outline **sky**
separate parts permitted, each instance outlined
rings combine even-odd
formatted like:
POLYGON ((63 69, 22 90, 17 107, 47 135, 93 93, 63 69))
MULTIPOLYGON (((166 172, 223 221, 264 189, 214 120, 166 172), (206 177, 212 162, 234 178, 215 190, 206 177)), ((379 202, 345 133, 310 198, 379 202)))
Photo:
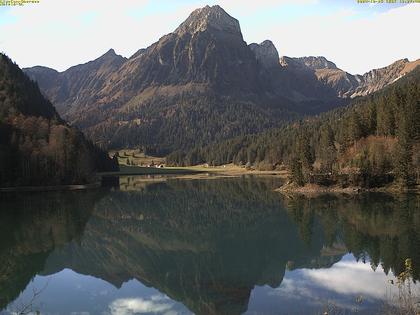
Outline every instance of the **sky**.
POLYGON ((353 74, 362 74, 374 68, 384 67, 399 59, 407 58, 411 60, 420 59, 420 3, 406 4, 359 4, 355 0, 206 0, 40 0, 39 3, 13 7, 0 6, 0 51, 7 54, 22 67, 41 65, 63 71, 74 65, 93 60, 112 48, 120 55, 129 57, 141 48, 147 47, 164 35, 173 31, 194 9, 208 5, 219 4, 231 15, 239 20, 244 40, 248 43, 272 40, 281 56, 299 57, 304 56, 324 56, 336 63, 338 67, 353 74))

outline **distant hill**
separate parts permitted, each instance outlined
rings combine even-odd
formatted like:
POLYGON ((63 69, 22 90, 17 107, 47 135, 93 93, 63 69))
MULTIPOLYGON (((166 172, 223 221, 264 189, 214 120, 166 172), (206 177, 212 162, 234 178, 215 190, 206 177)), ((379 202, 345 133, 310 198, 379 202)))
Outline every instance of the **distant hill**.
POLYGON ((184 165, 207 163, 214 165, 233 163, 268 169, 285 166, 291 171, 292 179, 300 185, 317 181, 315 174, 323 175, 318 178, 326 184, 340 183, 344 186, 354 185, 366 187, 378 187, 394 181, 404 186, 412 186, 420 183, 420 67, 417 67, 403 78, 380 91, 368 96, 355 99, 349 106, 337 109, 313 118, 308 118, 277 129, 273 129, 258 135, 248 135, 205 147, 187 151, 176 151, 166 158, 169 164, 184 165))
POLYGON ((30 80, 7 56, 0 53, 0 187, 32 185, 82 184, 93 180, 95 172, 101 170, 111 170, 119 167, 106 154, 84 138, 82 133, 66 124, 60 117, 50 102, 41 94, 36 83, 30 80))

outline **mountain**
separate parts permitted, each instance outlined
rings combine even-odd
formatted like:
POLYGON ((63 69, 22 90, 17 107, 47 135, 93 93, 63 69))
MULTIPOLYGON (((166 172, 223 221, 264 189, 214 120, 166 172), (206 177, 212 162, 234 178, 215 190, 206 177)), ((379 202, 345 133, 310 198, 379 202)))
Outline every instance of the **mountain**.
POLYGON ((74 183, 83 184, 93 180, 95 172, 99 170, 115 169, 117 167, 107 154, 97 148, 91 143, 85 139, 82 133, 66 124, 60 117, 50 102, 41 94, 36 83, 30 80, 7 56, 0 54, 0 132, 1 136, 0 141, 0 186, 41 185, 74 184, 74 183))
POLYGON ((32 79, 36 79, 37 83, 43 90, 48 91, 47 95, 49 100, 56 106, 57 110, 61 113, 66 112, 63 109, 70 107, 75 102, 87 102, 92 97, 96 95, 91 95, 91 91, 95 91, 104 84, 109 74, 118 69, 124 63, 126 59, 115 54, 115 51, 111 49, 101 57, 85 64, 72 67, 63 73, 60 73, 55 70, 45 67, 38 66, 31 68, 31 71, 24 70, 32 79))
POLYGON ((161 153, 206 144, 239 135, 258 132, 308 113, 320 112, 337 105, 339 101, 333 89, 320 83, 314 78, 301 84, 301 79, 284 71, 279 64, 277 51, 270 41, 249 45, 244 41, 238 21, 229 15, 220 6, 206 7, 195 10, 174 32, 164 36, 148 48, 140 50, 128 59, 119 56, 112 50, 94 61, 73 67, 61 73, 42 67, 24 69, 30 77, 38 82, 42 90, 54 103, 60 114, 70 122, 82 129, 85 134, 96 142, 110 148, 143 146, 160 149, 161 153))
POLYGON ((411 62, 407 59, 399 60, 388 66, 380 69, 375 69, 368 72, 363 75, 352 75, 338 68, 333 62, 329 61, 324 57, 307 57, 297 58, 281 57, 280 62, 283 66, 300 75, 304 73, 309 73, 314 76, 323 84, 333 89, 339 97, 348 98, 354 98, 358 96, 365 96, 381 89, 396 81, 412 71, 420 64, 420 58, 416 61, 411 62))
POLYGON ((270 170, 285 166, 290 170, 293 180, 302 185, 308 182, 328 185, 353 186, 361 186, 366 188, 379 187, 393 183, 405 188, 420 184, 420 67, 417 67, 407 75, 381 90, 368 96, 356 98, 350 105, 310 118, 292 123, 277 129, 273 129, 257 135, 250 135, 239 137, 202 148, 199 147, 189 151, 175 151, 166 158, 169 164, 186 165, 206 163, 213 165, 232 163, 270 170), (317 177, 313 174, 323 175, 317 177))
POLYGON ((253 43, 250 44, 249 47, 253 52, 254 53, 257 60, 263 67, 267 69, 274 68, 278 67, 279 63, 279 56, 278 52, 273 43, 269 40, 266 40, 259 44, 253 43))
POLYGON ((348 98, 371 93, 384 87, 409 72, 413 65, 406 60, 383 69, 375 70, 362 76, 355 76, 338 69, 335 64, 322 57, 280 58, 277 50, 270 40, 248 44, 244 41, 238 21, 217 5, 197 9, 173 32, 162 37, 148 48, 141 49, 128 59, 118 56, 112 49, 94 61, 75 66, 63 72, 39 66, 25 69, 26 73, 37 82, 44 94, 50 98, 60 114, 72 124, 80 128, 90 139, 106 148, 140 147, 152 154, 164 155, 179 149, 189 149, 241 135, 257 133, 303 116, 317 114, 348 103, 348 98))

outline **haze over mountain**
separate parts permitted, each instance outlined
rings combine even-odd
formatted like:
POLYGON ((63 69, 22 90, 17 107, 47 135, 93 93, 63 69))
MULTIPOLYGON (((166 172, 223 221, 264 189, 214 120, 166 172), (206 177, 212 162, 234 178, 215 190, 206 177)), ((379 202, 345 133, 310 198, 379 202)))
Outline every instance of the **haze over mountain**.
POLYGON ((39 66, 25 69, 26 73, 37 82, 42 90, 55 105, 60 114, 82 130, 88 137, 108 148, 133 147, 144 146, 159 154, 164 154, 175 150, 195 147, 241 135, 259 132, 303 115, 322 112, 345 103, 344 98, 368 93, 381 88, 394 81, 407 71, 399 66, 390 71, 378 71, 365 77, 349 75, 324 58, 313 57, 300 59, 284 57, 279 61, 279 54, 271 41, 248 45, 243 39, 239 22, 218 6, 207 6, 193 12, 174 32, 164 36, 148 48, 140 50, 128 59, 118 56, 112 49, 98 59, 82 65, 78 65, 60 73, 52 69, 39 66))

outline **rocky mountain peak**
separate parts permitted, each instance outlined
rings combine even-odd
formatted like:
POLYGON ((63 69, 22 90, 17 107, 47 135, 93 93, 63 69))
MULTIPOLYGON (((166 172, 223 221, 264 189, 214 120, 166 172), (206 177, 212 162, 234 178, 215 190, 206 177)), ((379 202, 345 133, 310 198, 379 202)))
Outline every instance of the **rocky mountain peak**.
POLYGON ((337 66, 332 62, 326 59, 325 57, 321 56, 316 56, 318 57, 312 56, 308 56, 310 57, 306 57, 296 58, 296 60, 302 63, 308 67, 314 70, 325 69, 337 69, 337 66))
POLYGON ((254 53, 258 62, 264 66, 266 68, 268 68, 279 65, 279 55, 277 50, 273 43, 269 40, 266 40, 259 44, 253 43, 249 45, 250 48, 254 53))
POLYGON ((112 49, 110 49, 104 54, 98 58, 97 59, 105 60, 110 59, 122 58, 121 57, 121 56, 116 54, 115 50, 111 48, 112 49))
POLYGON ((304 63, 299 60, 299 58, 294 58, 286 56, 282 56, 279 60, 279 62, 282 67, 286 67, 290 69, 292 69, 296 71, 306 71, 310 70, 304 63))
POLYGON ((143 55, 146 51, 146 49, 144 48, 142 48, 140 49, 131 56, 130 59, 133 59, 143 55))
POLYGON ((408 63, 410 62, 408 58, 406 58, 398 60, 391 64, 391 66, 395 65, 399 65, 408 63))
POLYGON ((241 34, 240 26, 239 21, 232 17, 227 13, 218 5, 208 6, 201 8, 197 9, 191 13, 189 17, 176 29, 175 33, 181 34, 186 33, 195 33, 204 31, 210 28, 220 31, 228 32, 234 34, 241 34))
POLYGON ((115 50, 111 48, 112 49, 110 49, 104 54, 107 55, 116 55, 115 50))
MULTIPOLYGON (((92 61, 87 63, 90 67, 90 71, 93 71, 93 69, 98 69, 102 67, 108 67, 117 68, 123 63, 127 60, 127 59, 117 54, 116 53, 114 49, 109 49, 107 52, 98 58, 92 61)), ((71 69, 77 69, 81 66, 80 65, 69 68, 71 69)))

